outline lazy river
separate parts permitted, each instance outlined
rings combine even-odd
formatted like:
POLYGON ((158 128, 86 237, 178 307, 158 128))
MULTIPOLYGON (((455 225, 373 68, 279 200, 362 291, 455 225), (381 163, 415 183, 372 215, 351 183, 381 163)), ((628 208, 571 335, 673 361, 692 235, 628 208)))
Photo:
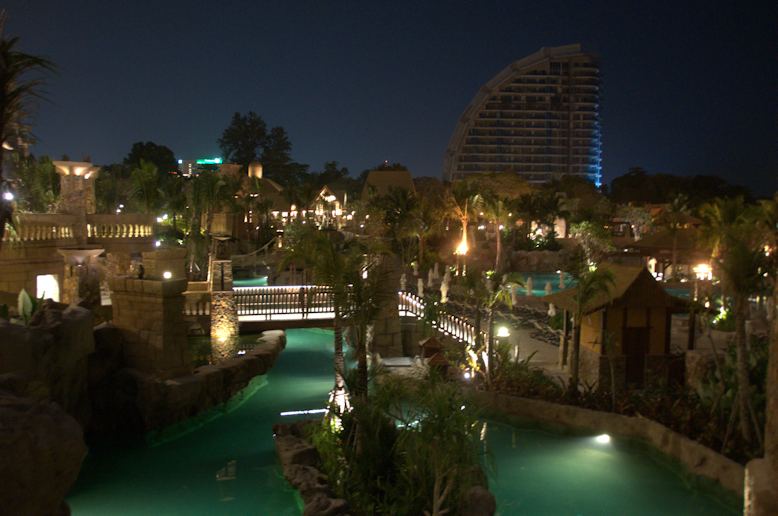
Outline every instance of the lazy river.
MULTIPOLYGON (((74 516, 109 515, 292 515, 301 514, 301 501, 281 476, 274 450, 271 425, 286 418, 280 412, 320 408, 332 383, 332 340, 330 330, 299 329, 287 331, 287 347, 270 373, 254 382, 254 393, 248 393, 241 403, 209 422, 163 442, 126 447, 107 447, 90 450, 78 481, 67 500, 74 516)), ((655 453, 615 440, 603 445, 590 436, 572 437, 536 429, 520 428, 489 421, 485 446, 488 450, 490 486, 498 501, 498 514, 559 515, 726 515, 739 513, 733 500, 720 489, 696 487, 680 470, 655 453)))

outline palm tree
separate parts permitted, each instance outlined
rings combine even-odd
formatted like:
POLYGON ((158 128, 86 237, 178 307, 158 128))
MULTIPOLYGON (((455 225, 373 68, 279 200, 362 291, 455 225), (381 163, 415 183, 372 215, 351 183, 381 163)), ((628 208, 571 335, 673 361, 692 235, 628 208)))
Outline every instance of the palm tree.
POLYGON ((592 270, 585 270, 577 275, 577 283, 574 293, 574 302, 575 306, 573 332, 573 343, 571 359, 571 374, 568 392, 571 397, 577 397, 580 378, 580 365, 579 361, 581 338, 581 324, 583 316, 587 313, 589 306, 599 295, 610 295, 610 289, 614 284, 614 275, 607 269, 600 268, 592 270))
POLYGON ((495 354, 494 337, 494 317, 495 311, 498 305, 503 304, 511 310, 513 306, 511 293, 513 289, 524 286, 524 280, 516 273, 511 273, 502 276, 498 285, 494 284, 493 277, 494 273, 487 275, 485 281, 487 293, 485 304, 487 311, 487 327, 488 331, 487 350, 487 378, 490 383, 492 379, 494 371, 494 358, 495 354))
POLYGON ((763 211, 752 205, 746 205, 741 197, 734 199, 719 199, 702 207, 701 213, 705 222, 702 235, 704 240, 712 249, 712 258, 721 274, 723 291, 732 298, 735 323, 736 371, 738 382, 738 400, 737 409, 741 434, 745 441, 751 443, 754 436, 761 442, 761 432, 756 424, 752 425, 753 411, 750 398, 751 390, 749 375, 747 340, 744 326, 749 314, 749 297, 760 290, 763 282, 762 270, 766 264, 764 246, 774 234, 760 227, 760 221, 764 223, 763 211))
POLYGON ((494 270, 496 274, 500 274, 502 270, 502 233, 505 227, 507 227, 510 221, 509 215, 510 211, 507 200, 496 194, 491 193, 484 196, 483 208, 487 216, 494 225, 496 237, 496 246, 494 270))
POLYGON ((403 267, 407 266, 411 258, 409 248, 413 243, 408 241, 418 234, 418 223, 419 201, 415 194, 407 189, 392 187, 386 194, 375 199, 375 205, 381 213, 382 220, 389 237, 398 247, 403 267))
POLYGON ((677 275, 677 243, 679 231, 683 228, 686 219, 689 214, 688 199, 685 195, 679 194, 674 197, 663 212, 659 221, 669 232, 672 238, 672 253, 671 258, 672 270, 671 279, 675 280, 677 275))
POLYGON ((349 324, 357 358, 357 382, 354 390, 358 398, 366 401, 368 393, 368 367, 367 360, 369 333, 369 328, 379 316, 385 305, 396 297, 393 289, 383 288, 387 280, 386 269, 380 266, 380 260, 385 257, 368 254, 366 260, 363 251, 369 251, 352 245, 344 256, 346 282, 350 287, 348 304, 344 308, 343 318, 349 324))
MULTIPOLYGON (((475 184, 465 180, 453 183, 446 193, 446 202, 448 213, 460 222, 462 234, 460 246, 466 247, 468 240, 468 225, 471 218, 483 202, 483 197, 476 189, 475 184)), ((465 248, 461 254, 466 253, 467 249, 465 248)))
MULTIPOLYGON (((27 135, 26 120, 31 110, 30 101, 41 96, 40 92, 43 82, 40 77, 30 77, 30 73, 50 71, 54 70, 54 65, 44 58, 17 51, 18 38, 7 38, 4 33, 5 11, 0 11, 0 193, 9 188, 4 175, 4 153, 9 150, 18 151, 17 146, 22 143, 27 135)), ((1 195, 0 200, 0 246, 3 239, 6 223, 12 223, 14 207, 13 200, 1 195)))
POLYGON ((334 407, 338 416, 350 408, 345 380, 345 361, 343 351, 343 333, 345 316, 349 313, 350 299, 351 295, 349 281, 354 279, 353 275, 355 270, 362 270, 362 253, 357 254, 354 244, 346 241, 340 233, 327 230, 319 230, 310 225, 295 224, 287 232, 286 255, 280 266, 285 267, 292 261, 304 263, 311 274, 314 285, 329 289, 333 307, 334 371, 335 381, 330 396, 330 405, 334 407))
POLYGON ((442 201, 440 197, 429 194, 420 197, 416 214, 416 222, 415 227, 418 240, 418 262, 421 267, 425 263, 426 243, 429 238, 437 233, 440 229, 443 216, 442 201))

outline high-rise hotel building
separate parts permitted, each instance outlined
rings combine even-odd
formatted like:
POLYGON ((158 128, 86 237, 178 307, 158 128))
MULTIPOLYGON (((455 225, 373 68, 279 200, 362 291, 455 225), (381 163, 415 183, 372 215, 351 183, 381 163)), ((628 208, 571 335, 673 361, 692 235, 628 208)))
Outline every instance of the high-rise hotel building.
POLYGON ((582 51, 580 43, 543 49, 509 65, 480 89, 459 120, 447 148, 444 160, 444 179, 455 180, 473 174, 508 171, 517 173, 531 183, 541 183, 566 175, 587 177, 599 186, 601 179, 601 138, 599 112, 600 75, 597 56, 582 51))

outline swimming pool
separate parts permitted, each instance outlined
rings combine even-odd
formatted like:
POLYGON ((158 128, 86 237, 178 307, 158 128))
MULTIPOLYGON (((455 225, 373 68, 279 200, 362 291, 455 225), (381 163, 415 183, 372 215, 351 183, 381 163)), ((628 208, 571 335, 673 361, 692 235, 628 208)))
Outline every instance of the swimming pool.
MULTIPOLYGON (((301 514, 300 499, 281 476, 274 452, 272 424, 289 418, 279 416, 284 411, 321 408, 332 383, 332 331, 316 329, 296 329, 287 331, 287 347, 257 392, 249 396, 240 406, 197 429, 157 445, 141 444, 129 447, 106 447, 90 450, 76 485, 67 500, 74 515, 198 515, 247 514, 288 515, 301 514)), ((697 489, 674 470, 661 463, 652 454, 615 441, 606 447, 598 445, 590 438, 565 436, 551 432, 515 427, 490 421, 485 436, 488 451, 490 486, 497 499, 499 514, 568 515, 624 515, 659 514, 720 515, 737 514, 736 508, 720 501, 709 492, 697 489)))
POLYGON ((268 285, 268 276, 260 276, 255 278, 233 279, 233 286, 238 287, 266 286, 268 285))

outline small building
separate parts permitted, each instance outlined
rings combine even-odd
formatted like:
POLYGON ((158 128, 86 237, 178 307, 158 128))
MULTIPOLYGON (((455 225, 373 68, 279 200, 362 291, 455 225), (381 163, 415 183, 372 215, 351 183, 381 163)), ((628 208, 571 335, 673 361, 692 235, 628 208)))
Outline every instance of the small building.
MULTIPOLYGON (((669 380, 675 376, 673 355, 670 346, 672 313, 688 311, 685 302, 668 294, 659 282, 643 267, 631 267, 609 263, 600 266, 613 274, 614 282, 609 293, 596 296, 583 310, 584 315, 581 322, 580 357, 580 376, 583 383, 595 383, 606 386, 610 384, 610 366, 608 360, 612 361, 617 388, 630 387, 641 388, 648 384, 669 380), (604 341, 610 343, 603 346, 604 341)), ((576 296, 577 286, 542 298, 564 310, 564 329, 563 346, 572 333, 572 316, 577 310, 576 296)), ((683 358, 679 360, 682 372, 683 358)))

